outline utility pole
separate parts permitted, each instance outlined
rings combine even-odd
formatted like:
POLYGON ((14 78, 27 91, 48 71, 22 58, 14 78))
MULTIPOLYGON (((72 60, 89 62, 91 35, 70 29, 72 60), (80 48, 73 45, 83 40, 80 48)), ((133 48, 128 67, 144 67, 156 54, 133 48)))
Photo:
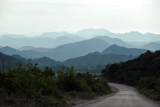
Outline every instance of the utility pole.
POLYGON ((2 65, 2 69, 3 73, 4 71, 5 66, 4 68, 5 65, 5 57, 4 59, 2 55, 1 57, 2 65))
POLYGON ((5 61, 3 57, 2 59, 2 63, 3 73, 4 71, 5 61))

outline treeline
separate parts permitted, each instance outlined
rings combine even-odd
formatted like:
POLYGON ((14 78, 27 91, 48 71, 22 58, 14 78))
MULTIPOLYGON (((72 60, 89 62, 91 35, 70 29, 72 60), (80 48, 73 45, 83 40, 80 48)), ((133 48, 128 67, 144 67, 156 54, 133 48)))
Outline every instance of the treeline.
POLYGON ((149 97, 153 98, 160 101, 160 51, 157 51, 153 53, 149 51, 147 51, 147 52, 141 55, 137 58, 133 60, 130 60, 126 62, 122 63, 117 63, 109 65, 107 65, 105 69, 102 70, 102 75, 111 81, 116 82, 123 83, 134 86, 138 86, 136 87, 143 93, 149 97))
POLYGON ((10 105, 15 106, 27 106, 38 107, 36 106, 42 107, 46 107, 50 106, 55 107, 62 107, 67 106, 65 99, 63 94, 67 92, 74 91, 88 93, 107 94, 111 91, 107 81, 99 76, 96 76, 89 73, 79 73, 75 72, 73 67, 68 68, 63 66, 60 70, 56 71, 55 71, 48 67, 46 67, 44 71, 40 70, 35 63, 35 65, 34 65, 30 63, 27 64, 27 67, 22 67, 22 63, 19 63, 17 68, 15 69, 10 70, 6 72, 0 72, 0 106, 10 105))

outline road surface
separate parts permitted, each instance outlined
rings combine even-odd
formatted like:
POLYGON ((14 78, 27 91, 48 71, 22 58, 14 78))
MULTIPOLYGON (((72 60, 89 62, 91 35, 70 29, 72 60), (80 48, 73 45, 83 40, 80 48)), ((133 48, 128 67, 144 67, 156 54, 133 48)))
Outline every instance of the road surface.
POLYGON ((118 92, 112 96, 104 98, 100 100, 96 101, 97 100, 89 102, 75 106, 76 107, 160 107, 160 105, 144 97, 137 92, 134 88, 124 85, 112 83, 110 83, 110 85, 118 89, 118 92))

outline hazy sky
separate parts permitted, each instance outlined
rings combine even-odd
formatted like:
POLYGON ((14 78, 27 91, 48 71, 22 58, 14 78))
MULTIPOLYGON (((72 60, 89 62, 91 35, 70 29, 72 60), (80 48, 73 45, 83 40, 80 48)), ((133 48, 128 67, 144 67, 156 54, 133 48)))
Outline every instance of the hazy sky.
POLYGON ((110 31, 119 33, 128 32, 132 30, 139 31, 143 33, 147 32, 160 33, 160 0, 0 0, 0 34, 5 33, 16 33, 20 34, 31 33, 38 33, 52 31, 62 31, 75 32, 82 29, 87 28, 102 28, 110 30, 110 31))

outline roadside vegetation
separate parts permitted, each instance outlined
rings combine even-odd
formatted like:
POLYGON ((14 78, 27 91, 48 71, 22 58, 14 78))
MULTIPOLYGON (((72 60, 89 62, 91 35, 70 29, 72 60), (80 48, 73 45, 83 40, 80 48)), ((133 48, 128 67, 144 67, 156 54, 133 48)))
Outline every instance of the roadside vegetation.
POLYGON ((102 75, 112 82, 124 83, 129 85, 136 86, 139 91, 147 96, 156 100, 160 101, 160 51, 157 51, 153 53, 149 51, 147 51, 147 52, 139 56, 138 58, 124 62, 107 65, 105 69, 102 70, 102 75))
POLYGON ((77 98, 78 96, 83 99, 91 99, 93 96, 107 94, 111 92, 110 88, 106 80, 104 79, 100 76, 93 75, 89 73, 76 73, 73 67, 68 68, 63 66, 60 70, 56 71, 48 67, 46 67, 43 71, 37 67, 37 64, 33 65, 32 63, 28 63, 27 66, 23 67, 21 63, 19 63, 17 68, 16 69, 12 69, 6 72, 0 72, 0 106, 14 106, 18 107, 23 106, 30 107, 28 106, 37 107, 51 107, 49 106, 56 107, 62 107, 69 106, 68 102, 68 98, 77 98))

